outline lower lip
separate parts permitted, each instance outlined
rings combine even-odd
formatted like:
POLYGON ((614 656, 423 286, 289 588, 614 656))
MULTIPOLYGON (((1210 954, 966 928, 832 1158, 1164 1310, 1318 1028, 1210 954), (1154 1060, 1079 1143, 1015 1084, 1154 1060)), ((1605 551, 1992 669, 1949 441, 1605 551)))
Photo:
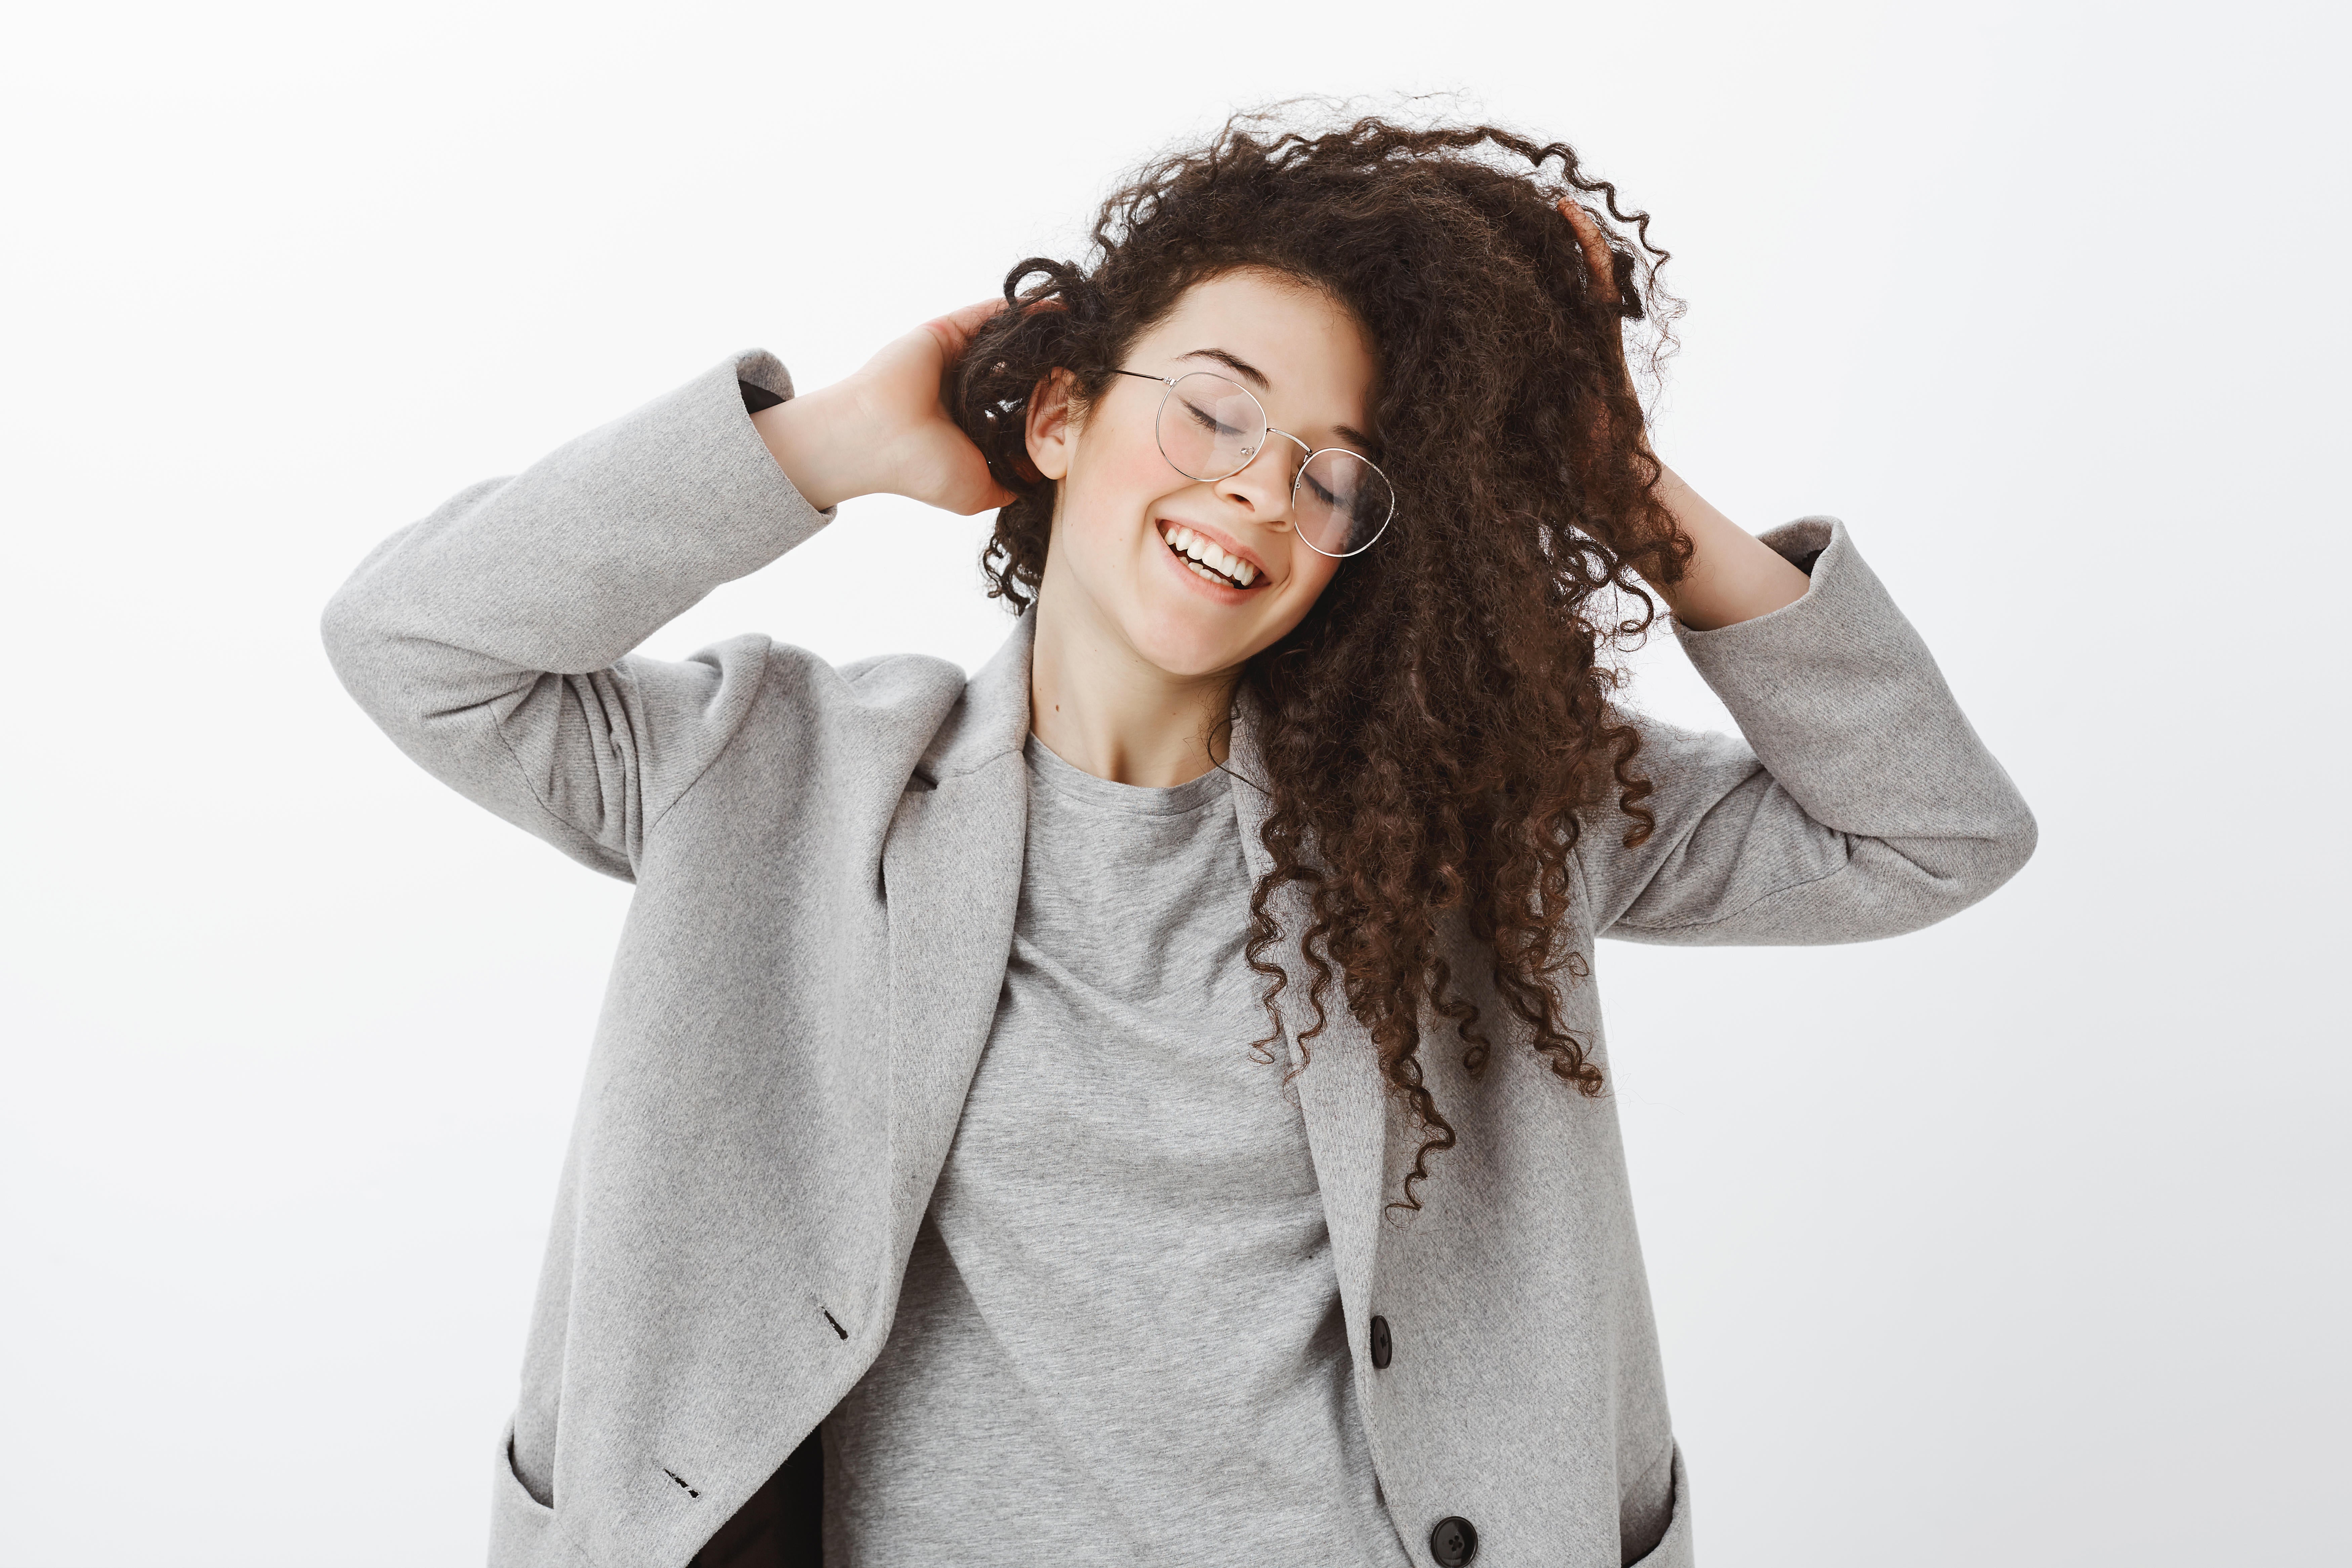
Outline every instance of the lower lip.
POLYGON ((1186 558, 1169 546, 1164 535, 1160 535, 1160 553, 1174 573, 1192 587, 1211 595, 1219 603, 1230 605, 1238 604, 1258 590, 1255 584, 1251 589, 1243 589, 1211 581, 1194 571, 1186 563, 1186 558))

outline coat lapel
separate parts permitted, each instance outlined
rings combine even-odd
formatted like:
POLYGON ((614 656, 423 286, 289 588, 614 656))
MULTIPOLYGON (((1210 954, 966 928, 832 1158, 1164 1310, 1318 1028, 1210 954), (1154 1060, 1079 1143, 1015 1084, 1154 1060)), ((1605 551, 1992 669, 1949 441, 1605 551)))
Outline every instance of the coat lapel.
MULTIPOLYGON (((1384 1180, 1386 1101, 1373 1042, 1341 997, 1336 979, 1327 994, 1325 1026, 1307 1046, 1307 1067, 1295 1079, 1323 1201, 1340 1292, 1352 1342, 1361 1347, 1360 1330, 1369 1321, 1384 1180)), ((1255 742, 1256 721, 1247 702, 1236 717, 1229 763, 1244 855, 1254 879, 1265 876, 1273 862, 1260 837, 1271 800, 1258 782, 1265 777, 1255 742)), ((1272 903, 1286 937, 1273 954, 1289 979, 1279 1004, 1295 1071, 1299 1057, 1298 1035, 1315 1020, 1306 997, 1312 974, 1297 946, 1309 914, 1303 888, 1294 883, 1282 889, 1272 903)))
POLYGON ((1029 728, 1029 665, 1033 621, 1024 616, 996 656, 967 685, 965 695, 923 760, 916 784, 902 797, 883 847, 883 876, 887 913, 891 1210, 899 1254, 910 1245, 951 1142, 968 1089, 993 1018, 1011 947, 1025 847, 1026 770, 1021 754, 1029 728))

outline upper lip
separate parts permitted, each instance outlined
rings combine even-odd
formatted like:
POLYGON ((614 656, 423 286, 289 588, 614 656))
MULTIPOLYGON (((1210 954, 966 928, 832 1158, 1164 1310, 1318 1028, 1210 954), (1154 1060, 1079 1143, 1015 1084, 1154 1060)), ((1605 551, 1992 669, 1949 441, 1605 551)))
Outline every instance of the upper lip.
POLYGON ((1260 579, 1271 577, 1264 562, 1255 553, 1220 529, 1186 519, 1164 516, 1157 520, 1164 541, 1165 528, 1181 526, 1213 543, 1226 553, 1253 566, 1260 579))

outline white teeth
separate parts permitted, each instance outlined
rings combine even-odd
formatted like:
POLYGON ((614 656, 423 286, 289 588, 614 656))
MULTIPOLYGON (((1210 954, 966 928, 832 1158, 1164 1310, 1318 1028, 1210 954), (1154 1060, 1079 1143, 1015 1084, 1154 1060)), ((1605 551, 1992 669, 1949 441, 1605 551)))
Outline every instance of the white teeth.
POLYGON ((1163 531, 1163 541, 1204 579, 1228 586, 1237 584, 1246 588, 1260 574, 1258 569, 1181 525, 1171 524, 1163 531))

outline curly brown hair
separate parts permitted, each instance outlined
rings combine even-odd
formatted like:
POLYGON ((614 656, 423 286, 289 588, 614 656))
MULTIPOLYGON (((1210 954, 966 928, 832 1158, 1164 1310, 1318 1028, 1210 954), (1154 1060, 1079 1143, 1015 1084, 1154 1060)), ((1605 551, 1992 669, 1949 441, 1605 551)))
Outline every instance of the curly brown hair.
POLYGON ((1590 816, 1612 791, 1629 844, 1651 833, 1636 732, 1606 701, 1617 678, 1605 649, 1647 630, 1656 608, 1639 579, 1675 581, 1692 549, 1655 492, 1659 473, 1621 340, 1628 319, 1648 322, 1653 367, 1677 303, 1659 287, 1647 214, 1622 210, 1613 184, 1585 174, 1575 151, 1487 125, 1412 128, 1373 116, 1320 133, 1287 129, 1272 110, 1233 119, 1207 146, 1153 161, 1106 201, 1093 227, 1089 265, 1030 258, 1005 279, 1007 306, 971 342, 951 393, 958 419, 1017 500, 1001 510, 982 562, 992 593, 1025 612, 1044 574, 1056 489, 1026 459, 1023 425, 1028 399, 1052 369, 1068 371, 1078 408, 1099 397, 1131 345, 1200 281, 1243 268, 1267 268, 1327 292, 1366 325, 1375 348, 1377 458, 1398 489, 1395 521, 1375 549, 1348 561, 1298 626, 1247 663, 1234 700, 1255 700, 1270 812, 1262 834, 1273 868, 1254 889, 1249 953, 1277 1042, 1284 973, 1265 956, 1281 934, 1271 900, 1286 884, 1306 885, 1312 1026, 1299 1032, 1301 1058, 1325 1025, 1332 979, 1376 1046, 1383 1076, 1423 1134, 1402 1204, 1456 1136, 1423 1081, 1423 1016, 1452 1021, 1474 1075, 1490 1050, 1480 1013, 1444 958, 1440 921, 1455 921, 1492 959, 1492 984, 1559 1077, 1597 1095, 1602 1073, 1562 1020, 1562 991, 1590 971, 1567 926, 1571 856, 1590 816), (1583 204, 1609 241, 1614 278, 1596 279, 1559 202, 1583 204))

